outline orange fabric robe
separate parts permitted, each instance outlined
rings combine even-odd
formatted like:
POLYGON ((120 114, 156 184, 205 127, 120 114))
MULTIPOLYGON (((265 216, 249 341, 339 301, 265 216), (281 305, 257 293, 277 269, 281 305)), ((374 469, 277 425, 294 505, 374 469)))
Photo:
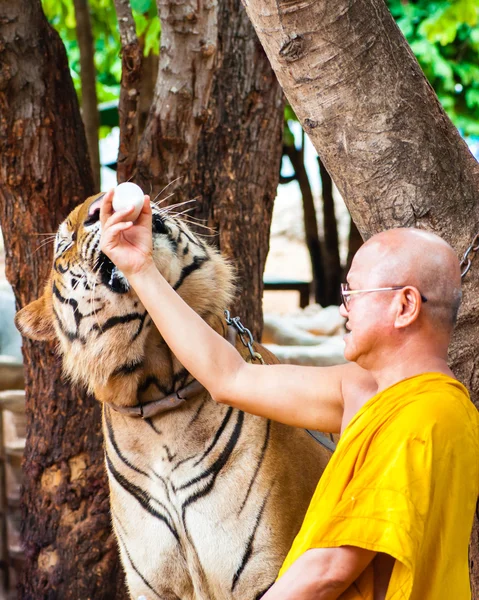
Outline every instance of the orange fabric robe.
MULTIPOLYGON (((388 554, 396 559, 385 600, 466 600, 471 598, 468 570, 468 545, 479 488, 479 417, 466 389, 454 379, 439 373, 426 373, 400 382, 375 395, 357 413, 345 430, 334 454, 318 485, 303 523, 280 572, 280 577, 298 557, 309 549, 351 545, 388 554)), ((353 585, 341 596, 341 600, 373 599, 373 568, 372 563, 353 585)))

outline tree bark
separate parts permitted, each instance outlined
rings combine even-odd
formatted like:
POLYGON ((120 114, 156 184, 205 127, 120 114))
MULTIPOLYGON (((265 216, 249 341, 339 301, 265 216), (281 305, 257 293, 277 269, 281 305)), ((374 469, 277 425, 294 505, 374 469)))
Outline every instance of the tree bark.
POLYGON ((74 0, 77 36, 80 53, 80 61, 82 94, 82 115, 86 134, 91 165, 94 181, 94 191, 100 191, 100 167, 99 144, 99 132, 100 122, 96 90, 96 70, 94 60, 95 51, 90 18, 88 0, 74 0))
POLYGON ((139 122, 140 90, 142 74, 142 56, 143 52, 136 34, 136 29, 130 5, 129 0, 115 0, 115 4, 119 26, 122 50, 122 73, 119 106, 120 138, 119 151, 117 165, 117 179, 119 183, 129 180, 135 173, 139 139, 139 122))
POLYGON ((233 311, 241 316, 244 324, 258 337, 262 328, 261 302, 263 286, 262 278, 268 247, 272 208, 278 180, 283 120, 283 104, 281 92, 262 49, 238 0, 227 0, 221 3, 207 2, 199 6, 192 0, 179 4, 158 0, 158 9, 162 25, 160 60, 160 71, 151 112, 140 145, 138 164, 138 183, 148 190, 152 187, 154 194, 169 184, 164 196, 174 190, 176 196, 169 202, 179 202, 196 198, 194 215, 219 232, 218 247, 233 260, 238 272, 238 292, 233 311))
POLYGON ((339 249, 339 243, 333 193, 333 183, 331 177, 325 167, 320 158, 318 160, 322 190, 323 212, 324 238, 324 260, 326 279, 326 288, 327 292, 326 305, 340 305, 340 286, 342 273, 339 249))
MULTIPOLYGON (((399 226, 416 226, 436 232, 448 241, 461 257, 479 229, 479 166, 445 113, 401 33, 382 0, 291 2, 287 0, 245 0, 246 8, 289 101, 338 187, 363 237, 367 238, 378 231, 399 226)), ((464 300, 450 350, 450 364, 457 377, 466 384, 477 406, 479 398, 479 357, 476 340, 478 278, 473 275, 479 268, 478 260, 464 281, 464 300)), ((479 531, 475 527, 470 553, 474 598, 479 598, 479 531)))
MULTIPOLYGON (((39 1, 0 2, 0 181, 0 216, 6 251, 6 271, 20 307, 40 296, 51 266, 52 244, 42 245, 44 232, 55 232, 58 224, 73 207, 93 192, 94 187, 83 127, 63 45, 44 17, 39 1)), ((121 577, 115 542, 111 533, 107 483, 104 470, 99 406, 94 400, 62 381, 60 362, 55 353, 54 345, 24 341, 26 389, 27 437, 24 462, 25 481, 22 497, 22 533, 26 562, 20 592, 23 599, 58 598, 67 599, 80 598, 111 599, 121 597, 121 577)))
POLYGON ((312 267, 315 301, 322 306, 326 306, 327 302, 327 290, 325 272, 323 264, 323 257, 319 235, 316 211, 313 195, 308 176, 304 163, 304 144, 301 151, 293 146, 284 145, 284 152, 289 158, 295 172, 296 179, 299 185, 302 197, 305 234, 305 240, 309 253, 312 267))

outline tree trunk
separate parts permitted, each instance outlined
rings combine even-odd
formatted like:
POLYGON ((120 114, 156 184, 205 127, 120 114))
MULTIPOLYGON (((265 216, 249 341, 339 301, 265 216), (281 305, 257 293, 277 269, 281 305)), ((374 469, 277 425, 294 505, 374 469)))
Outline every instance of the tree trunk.
POLYGON ((351 218, 349 235, 348 240, 348 253, 345 267, 344 272, 346 274, 349 272, 353 259, 356 253, 364 242, 359 231, 357 227, 352 218, 351 218))
POLYGON ((269 229, 279 173, 283 119, 282 94, 252 27, 237 0, 199 4, 191 0, 180 5, 158 0, 158 10, 162 24, 160 62, 160 71, 151 112, 140 145, 137 182, 147 191, 152 186, 153 194, 170 185, 161 198, 175 190, 174 203, 196 198, 194 214, 220 233, 217 242, 220 249, 233 260, 238 272, 238 292, 233 311, 241 316, 243 322, 258 337, 262 328, 261 300, 263 287, 262 276, 268 248, 269 229))
POLYGON ((115 0, 115 4, 120 32, 122 51, 122 74, 119 107, 120 141, 117 165, 117 179, 119 184, 128 180, 135 174, 139 137, 139 119, 140 91, 142 71, 142 56, 143 52, 136 34, 136 28, 130 5, 129 0, 115 0))
POLYGON ((145 128, 151 106, 153 101, 155 88, 158 75, 159 65, 159 56, 151 51, 147 56, 143 56, 142 71, 143 75, 141 80, 139 110, 139 135, 141 136, 145 128))
POLYGON ((342 273, 339 250, 339 243, 333 193, 333 183, 331 177, 325 167, 320 158, 318 160, 322 189, 323 211, 324 241, 324 259, 326 279, 326 288, 327 292, 326 305, 340 305, 340 286, 342 273))
POLYGON ((94 181, 94 192, 100 191, 100 167, 99 144, 99 132, 100 122, 96 90, 96 70, 94 60, 95 51, 90 18, 88 0, 74 0, 77 36, 80 53, 80 57, 82 96, 82 115, 86 134, 94 181))
POLYGON ((327 292, 326 281, 323 263, 323 258, 320 241, 314 200, 308 176, 304 163, 304 144, 301 151, 294 147, 284 145, 284 152, 289 158, 295 172, 296 179, 299 185, 302 197, 305 234, 306 243, 310 256, 313 276, 313 280, 315 296, 315 301, 322 306, 326 306, 327 302, 327 292))
MULTIPOLYGON (((6 271, 20 307, 40 296, 51 266, 52 244, 43 245, 42 234, 55 231, 58 224, 74 206, 91 194, 94 188, 83 127, 63 45, 57 35, 46 22, 39 1, 20 0, 0 4, 0 215, 6 250, 6 271)), ((122 596, 117 594, 121 581, 115 541, 111 533, 106 476, 104 470, 99 406, 94 400, 62 381, 60 364, 53 345, 24 341, 26 388, 27 436, 24 464, 25 478, 22 501, 22 532, 26 564, 20 588, 22 599, 59 598, 65 599, 90 598, 110 600, 122 596)))
MULTIPOLYGON (((447 240, 461 257, 479 229, 479 166, 445 113, 401 33, 382 0, 347 0, 292 3, 286 0, 245 0, 246 8, 287 97, 344 198, 361 234, 366 238, 379 231, 396 226, 416 226, 436 232, 447 240)), ((479 356, 476 339, 478 277, 479 261, 475 261, 464 283, 464 300, 450 351, 450 364, 457 377, 466 384, 477 406, 479 398, 479 356)), ((479 532, 476 526, 471 547, 471 566, 474 597, 479 598, 479 532)))

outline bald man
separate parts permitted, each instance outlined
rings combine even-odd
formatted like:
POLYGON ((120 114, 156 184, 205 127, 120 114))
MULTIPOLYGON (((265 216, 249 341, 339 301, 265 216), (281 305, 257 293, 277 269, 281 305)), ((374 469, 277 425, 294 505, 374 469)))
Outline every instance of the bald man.
POLYGON ((345 342, 346 365, 321 368, 286 365, 262 366, 245 363, 233 347, 186 305, 157 270, 152 256, 151 207, 147 196, 141 217, 133 224, 127 220, 129 213, 112 213, 111 192, 105 196, 101 209, 102 249, 125 275, 171 349, 188 371, 206 387, 217 402, 291 425, 342 434, 338 447, 319 484, 302 527, 281 570, 279 579, 265 595, 264 600, 400 599, 437 600, 470 598, 467 551, 479 481, 478 416, 464 387, 456 381, 447 364, 447 350, 461 298, 459 263, 452 248, 436 235, 413 229, 390 230, 373 237, 358 251, 343 289, 341 313, 347 320, 345 342))

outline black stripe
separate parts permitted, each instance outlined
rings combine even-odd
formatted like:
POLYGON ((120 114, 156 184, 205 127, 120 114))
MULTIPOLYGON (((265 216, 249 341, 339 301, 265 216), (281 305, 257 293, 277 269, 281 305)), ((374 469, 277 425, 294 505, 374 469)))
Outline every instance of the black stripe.
MULTIPOLYGON (((106 460, 108 469, 116 482, 132 496, 136 499, 139 504, 151 515, 157 518, 165 524, 179 544, 180 541, 179 536, 176 530, 167 517, 150 506, 150 496, 142 489, 129 481, 116 470, 107 452, 106 454, 106 460)), ((166 511, 168 514, 168 511, 165 506, 158 502, 166 511)), ((167 516, 171 519, 170 515, 167 516)))
POLYGON ((175 454, 171 454, 169 447, 165 444, 164 443, 163 448, 165 451, 167 456, 168 462, 172 462, 176 456, 176 452, 175 454))
POLYGON ((154 423, 153 422, 151 418, 144 418, 143 421, 149 425, 158 435, 162 435, 162 431, 158 429, 154 423))
POLYGON ((241 513, 246 503, 252 489, 257 476, 262 465, 269 441, 270 435, 271 423, 268 419, 265 438, 261 452, 255 471, 251 480, 245 497, 239 511, 241 513))
MULTIPOLYGON (((126 554, 131 566, 136 573, 141 579, 146 586, 154 593, 156 597, 162 600, 161 596, 159 595, 141 573, 133 562, 126 545, 119 530, 117 533, 120 542, 126 554)), ((114 515, 113 515, 115 519, 119 524, 122 528, 125 531, 118 518, 114 515)))
MULTIPOLYGON (((76 332, 67 332, 61 320, 54 309, 54 313, 62 332, 71 342, 78 339, 84 344, 86 343, 86 339, 79 334, 79 330, 81 322, 84 318, 95 316, 104 309, 104 306, 94 310, 91 312, 86 314, 82 314, 79 309, 79 303, 73 298, 67 298, 63 296, 55 283, 52 284, 52 293, 59 302, 65 305, 71 306, 76 327, 76 332)), ((103 327, 97 324, 92 326, 92 330, 102 330, 104 326, 103 327)))
POLYGON ((92 231, 86 238, 83 242, 82 245, 82 256, 86 258, 90 257, 89 256, 89 253, 90 247, 95 241, 95 233, 97 232, 92 231))
POLYGON ((172 251, 175 255, 176 257, 178 250, 178 242, 171 236, 173 235, 168 235, 167 238, 170 244, 172 251))
POLYGON ((120 376, 126 376, 131 374, 135 372, 142 367, 144 363, 143 359, 122 364, 118 367, 112 372, 111 377, 120 376))
POLYGON ((229 407, 225 416, 212 441, 209 446, 198 460, 194 463, 194 467, 198 465, 211 451, 217 443, 221 435, 225 429, 231 417, 233 411, 233 407, 229 407))
POLYGON ((152 384, 162 393, 166 396, 168 393, 167 389, 162 385, 157 377, 151 375, 146 378, 141 384, 138 389, 138 393, 141 394, 145 393, 152 384))
POLYGON ((213 487, 216 479, 222 468, 227 462, 237 443, 241 432, 244 419, 244 414, 240 411, 238 414, 237 422, 233 432, 225 448, 217 460, 208 470, 184 487, 201 480, 212 473, 212 477, 208 483, 200 490, 189 497, 182 506, 182 520, 186 531, 185 515, 187 507, 209 493, 213 487))
MULTIPOLYGON (((139 336, 147 319, 147 313, 145 313, 145 315, 143 319, 141 321, 137 331, 133 337, 131 341, 132 342, 136 340, 139 336)), ((150 318, 150 322, 151 324, 151 320, 150 318)))
POLYGON ((175 222, 177 226, 183 234, 189 241, 203 250, 206 250, 205 245, 198 240, 193 237, 189 232, 182 228, 178 221, 175 222))
POLYGON ((198 418, 202 410, 206 404, 208 400, 208 398, 204 398, 200 404, 198 408, 190 421, 188 425, 188 427, 192 425, 198 418))
POLYGON ((176 291, 182 284, 187 277, 202 266, 202 264, 208 261, 209 257, 205 256, 201 257, 196 255, 193 259, 193 262, 183 268, 179 278, 173 287, 176 291))
POLYGON ((233 591, 240 577, 253 553, 253 546, 255 535, 257 531, 262 518, 267 501, 271 490, 270 490, 264 499, 262 505, 258 514, 256 518, 254 527, 248 539, 247 545, 241 563, 236 572, 233 578, 232 584, 231 591, 233 591))
MULTIPOLYGON (((180 487, 179 490, 184 489, 191 486, 212 474, 213 474, 215 478, 228 459, 238 440, 241 430, 244 418, 244 412, 239 411, 236 425, 230 438, 223 451, 212 465, 202 473, 180 487)), ((230 407, 229 411, 234 409, 230 407)))
POLYGON ((54 263, 54 270, 58 272, 63 275, 64 274, 69 271, 70 267, 70 263, 68 261, 63 267, 61 263, 62 258, 60 256, 54 263))
POLYGON ((86 343, 86 339, 82 337, 76 332, 70 332, 66 330, 59 316, 53 307, 53 313, 59 327, 62 333, 68 340, 72 342, 78 340, 84 345, 86 343))
POLYGON ((118 445, 116 441, 111 421, 110 409, 108 408, 105 412, 105 421, 107 426, 108 434, 108 438, 116 453, 120 460, 128 467, 134 471, 150 479, 150 476, 146 472, 132 464, 123 454, 118 445))
POLYGON ((100 332, 100 335, 106 331, 118 325, 124 324, 138 320, 143 321, 147 313, 146 312, 142 314, 138 313, 131 313, 124 315, 112 317, 108 319, 103 325, 95 324, 92 326, 92 330, 96 330, 100 332))

